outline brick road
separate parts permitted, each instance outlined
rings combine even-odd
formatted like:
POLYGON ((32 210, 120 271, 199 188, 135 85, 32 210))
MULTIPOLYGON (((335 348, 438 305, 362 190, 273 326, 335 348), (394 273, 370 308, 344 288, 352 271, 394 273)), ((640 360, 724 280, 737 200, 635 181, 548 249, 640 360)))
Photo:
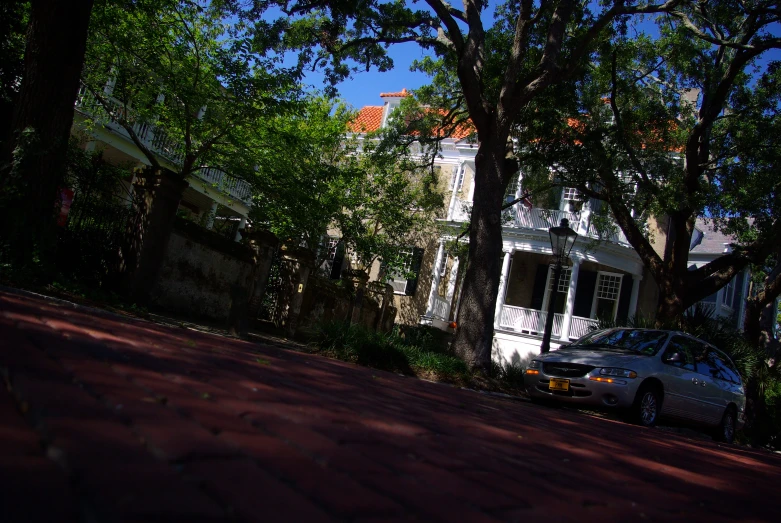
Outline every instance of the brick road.
POLYGON ((683 436, 430 383, 305 354, 132 319, 23 294, 0 292, 0 367, 5 384, 0 389, 0 521, 90 522, 337 521, 447 520, 452 521, 581 521, 606 520, 691 521, 778 520, 781 459, 776 455, 687 438, 683 436))

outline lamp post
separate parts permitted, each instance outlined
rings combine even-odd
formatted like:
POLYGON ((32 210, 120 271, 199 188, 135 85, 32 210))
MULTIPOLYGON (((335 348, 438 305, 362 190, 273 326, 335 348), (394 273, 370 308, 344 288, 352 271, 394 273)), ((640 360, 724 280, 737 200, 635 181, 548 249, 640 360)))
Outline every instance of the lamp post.
POLYGON ((563 266, 562 263, 569 258, 570 253, 577 237, 577 233, 569 227, 569 222, 566 218, 562 218, 559 227, 550 227, 549 232, 553 254, 555 258, 555 263, 553 275, 553 283, 548 302, 548 308, 543 338, 541 349, 541 353, 546 353, 550 351, 550 342, 553 326, 555 302, 555 298, 563 266))

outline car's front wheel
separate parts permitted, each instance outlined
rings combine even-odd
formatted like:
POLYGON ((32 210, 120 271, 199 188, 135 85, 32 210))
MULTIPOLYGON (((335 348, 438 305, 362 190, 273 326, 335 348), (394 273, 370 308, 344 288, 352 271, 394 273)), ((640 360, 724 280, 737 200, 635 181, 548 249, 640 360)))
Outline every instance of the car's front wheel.
POLYGON ((632 417, 637 424, 648 427, 656 425, 661 412, 661 406, 662 396, 657 387, 651 386, 643 386, 638 392, 632 410, 632 417))
POLYGON ((725 443, 732 444, 734 441, 736 429, 736 422, 737 418, 735 410, 731 405, 725 411, 721 421, 714 435, 716 440, 725 443))

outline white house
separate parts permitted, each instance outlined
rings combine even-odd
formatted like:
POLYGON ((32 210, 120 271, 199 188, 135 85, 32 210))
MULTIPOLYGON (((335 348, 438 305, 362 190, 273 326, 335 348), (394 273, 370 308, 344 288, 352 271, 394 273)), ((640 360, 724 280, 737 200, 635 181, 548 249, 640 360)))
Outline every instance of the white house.
MULTIPOLYGON (((519 362, 539 352, 549 302, 553 299, 555 312, 551 348, 556 348, 587 333, 599 318, 622 320, 639 315, 653 318, 657 300, 657 287, 622 232, 596 243, 597 233, 592 222, 593 200, 583 204, 574 188, 562 188, 548 209, 519 203, 505 211, 501 280, 494 318, 494 358, 503 362, 519 362), (553 289, 551 262, 552 254, 548 229, 559 224, 562 218, 568 219, 571 227, 579 235, 570 256, 571 263, 563 272, 557 288, 553 289)), ((449 258, 444 247, 446 241, 453 238, 468 219, 473 196, 476 146, 463 134, 442 141, 440 156, 436 164, 447 183, 447 206, 442 218, 446 232, 424 247, 414 306, 420 322, 445 329, 457 318, 459 290, 458 274, 459 260, 449 258)), ((703 301, 719 315, 732 317, 742 325, 743 306, 748 290, 748 276, 744 270, 727 287, 703 301)), ((722 254, 729 244, 728 239, 700 220, 692 242, 690 265, 699 266, 722 254)), ((381 93, 384 105, 365 107, 358 114, 356 132, 374 131, 384 126, 391 112, 408 92, 381 93)), ((507 190, 507 202, 515 200, 522 194, 523 176, 522 172, 507 190)), ((401 290, 404 282, 395 282, 401 290)))

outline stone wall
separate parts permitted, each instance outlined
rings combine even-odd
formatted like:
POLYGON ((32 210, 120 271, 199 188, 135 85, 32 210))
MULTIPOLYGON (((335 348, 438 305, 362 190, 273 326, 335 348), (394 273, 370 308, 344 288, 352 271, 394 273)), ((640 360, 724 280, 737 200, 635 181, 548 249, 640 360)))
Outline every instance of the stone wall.
POLYGON ((376 284, 369 284, 361 295, 360 299, 356 299, 356 289, 350 285, 349 280, 341 280, 339 284, 334 280, 330 280, 310 275, 307 283, 300 309, 297 332, 303 335, 314 330, 320 324, 335 321, 348 321, 351 317, 354 324, 359 324, 369 329, 385 332, 390 331, 394 324, 396 313, 396 309, 390 305, 392 301, 392 294, 388 293, 388 307, 384 315, 382 309, 384 289, 380 289, 376 284))
POLYGON ((252 251, 245 245, 231 241, 211 231, 206 230, 193 223, 178 219, 169 240, 168 247, 160 274, 152 290, 152 306, 173 313, 195 319, 204 319, 223 322, 227 320, 231 305, 231 290, 234 285, 249 288, 253 274, 254 261, 252 251))

